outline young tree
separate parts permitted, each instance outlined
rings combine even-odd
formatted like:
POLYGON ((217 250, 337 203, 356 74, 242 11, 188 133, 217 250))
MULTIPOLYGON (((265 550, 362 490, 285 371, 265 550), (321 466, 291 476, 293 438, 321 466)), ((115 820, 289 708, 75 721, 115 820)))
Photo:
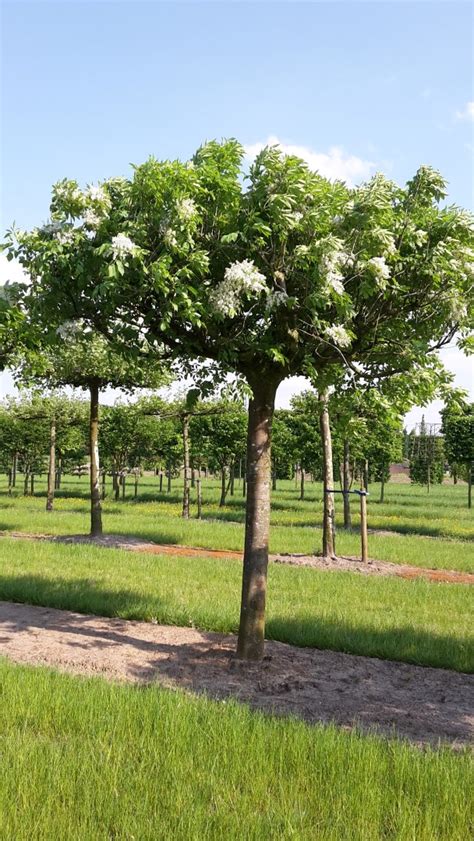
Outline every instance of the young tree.
POLYGON ((447 405, 442 412, 442 430, 444 437, 444 447, 447 458, 450 464, 459 464, 464 467, 468 488, 468 508, 472 508, 472 474, 474 462, 474 403, 452 403, 447 405))
MULTIPOLYGON (((445 181, 429 167, 422 167, 404 190, 380 175, 355 190, 320 177, 296 157, 282 155, 276 147, 263 150, 251 167, 246 184, 242 179, 243 149, 236 141, 203 145, 189 163, 149 161, 135 168, 133 182, 120 188, 122 197, 95 221, 87 256, 80 265, 64 264, 54 256, 40 261, 31 286, 31 299, 65 318, 69 289, 74 286, 79 314, 118 341, 140 350, 143 334, 152 346, 165 345, 175 357, 209 358, 246 379, 251 392, 248 423, 247 476, 248 483, 243 580, 238 656, 256 660, 263 656, 270 502, 271 430, 277 386, 288 376, 305 373, 316 378, 334 364, 370 369, 374 381, 391 371, 404 370, 451 339, 467 322, 466 308, 472 275, 472 233, 470 216, 455 208, 438 208, 445 195, 445 181)), ((71 217, 84 227, 84 202, 75 205, 68 188, 54 194, 53 210, 58 224, 69 233, 71 217)), ((23 241, 14 253, 28 265, 33 262, 23 241)))
POLYGON ((411 447, 409 467, 411 481, 418 484, 426 485, 429 493, 431 484, 441 484, 444 477, 444 453, 443 438, 428 429, 423 416, 418 430, 414 430, 411 440, 411 447))

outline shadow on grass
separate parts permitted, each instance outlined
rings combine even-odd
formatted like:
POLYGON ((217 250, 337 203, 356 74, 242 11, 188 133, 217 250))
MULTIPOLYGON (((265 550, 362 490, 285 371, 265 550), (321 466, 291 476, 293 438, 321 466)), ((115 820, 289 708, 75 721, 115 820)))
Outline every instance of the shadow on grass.
MULTIPOLYGON (((316 648, 447 669, 470 673, 474 672, 474 648, 471 640, 463 642, 454 638, 407 626, 377 628, 342 621, 325 616, 321 617, 316 614, 296 618, 270 616, 266 628, 266 638, 305 648, 316 648)), ((103 586, 99 578, 55 579, 34 575, 7 575, 0 577, 0 600, 46 606, 89 614, 157 622, 163 624, 190 626, 190 622, 196 626, 208 630, 235 632, 237 626, 226 615, 226 607, 220 608, 216 602, 187 610, 179 606, 178 600, 164 599, 154 592, 148 595, 128 589, 111 590, 103 586)), ((237 617, 238 605, 236 600, 235 613, 237 617)))

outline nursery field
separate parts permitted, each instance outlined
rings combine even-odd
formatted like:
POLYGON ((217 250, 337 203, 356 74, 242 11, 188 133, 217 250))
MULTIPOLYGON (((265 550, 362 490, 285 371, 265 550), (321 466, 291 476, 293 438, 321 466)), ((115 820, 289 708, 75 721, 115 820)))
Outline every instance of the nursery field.
MULTIPOLYGON (((462 841, 469 836, 471 756, 466 749, 454 751, 451 745, 420 748, 396 737, 391 738, 263 714, 233 700, 221 702, 158 686, 127 686, 3 662, 0 666, 1 685, 0 740, 5 773, 0 784, 1 837, 20 839, 184 839, 321 839, 325 841, 396 839, 462 841)), ((197 521, 194 489, 189 521, 181 518, 181 484, 174 479, 171 493, 159 493, 159 478, 142 476, 135 499, 132 479, 125 490, 125 499, 113 500, 110 485, 104 504, 104 531, 163 544, 203 547, 202 557, 138 553, 83 543, 33 540, 34 535, 73 536, 89 532, 88 480, 65 476, 52 513, 45 512, 45 480, 37 478, 34 497, 21 495, 22 479, 9 497, 3 477, 0 483, 0 599, 98 615, 228 633, 238 630, 241 561, 206 556, 206 549, 241 550, 245 505, 239 481, 224 507, 219 507, 219 482, 203 479, 203 519, 197 521)), ((474 672, 471 586, 270 564, 266 637, 295 645, 451 670, 463 674, 474 672)), ((378 486, 369 487, 369 548, 371 557, 400 564, 466 572, 474 570, 474 527, 463 484, 427 488, 390 483, 380 504, 378 486)), ((303 502, 293 482, 278 482, 272 505, 271 552, 312 553, 321 550, 321 486, 308 482, 303 502)), ((338 512, 337 547, 340 554, 359 554, 357 502, 353 504, 353 532, 344 533, 338 512)))

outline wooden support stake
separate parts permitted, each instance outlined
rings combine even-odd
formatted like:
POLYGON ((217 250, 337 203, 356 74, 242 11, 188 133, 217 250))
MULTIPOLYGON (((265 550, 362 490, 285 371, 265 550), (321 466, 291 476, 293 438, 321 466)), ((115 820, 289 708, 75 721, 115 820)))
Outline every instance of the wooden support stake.
POLYGON ((363 563, 368 563, 368 547, 367 524, 367 512, 366 493, 362 492, 360 494, 360 522, 361 544, 361 559, 363 563))

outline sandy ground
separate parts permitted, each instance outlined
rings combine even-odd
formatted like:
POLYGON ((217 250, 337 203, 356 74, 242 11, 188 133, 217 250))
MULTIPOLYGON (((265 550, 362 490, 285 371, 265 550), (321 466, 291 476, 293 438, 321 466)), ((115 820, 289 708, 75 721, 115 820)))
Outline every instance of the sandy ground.
MULTIPOLYGON (((318 555, 288 554, 270 555, 270 562, 310 567, 330 571, 351 571, 366 575, 396 576, 408 579, 422 578, 437 582, 474 584, 474 574, 456 571, 429 569, 371 559, 364 565, 360 559, 354 556, 323 557, 318 555)), ((0 537, 58 542, 75 544, 80 543, 88 543, 108 548, 115 548, 144 553, 190 557, 213 557, 223 559, 242 559, 242 553, 235 551, 225 551, 195 547, 148 542, 138 537, 116 534, 109 534, 93 538, 88 535, 75 535, 55 536, 22 532, 0 531, 0 537)))
POLYGON ((474 677, 454 672, 314 649, 303 649, 276 642, 267 642, 265 660, 258 664, 246 664, 234 659, 236 637, 193 629, 83 615, 49 608, 0 602, 0 654, 18 663, 40 664, 79 674, 97 675, 114 680, 149 683, 201 693, 220 700, 234 698, 266 712, 296 716, 308 722, 334 722, 345 728, 354 727, 408 739, 419 745, 448 743, 457 748, 468 744, 474 733, 474 677))

